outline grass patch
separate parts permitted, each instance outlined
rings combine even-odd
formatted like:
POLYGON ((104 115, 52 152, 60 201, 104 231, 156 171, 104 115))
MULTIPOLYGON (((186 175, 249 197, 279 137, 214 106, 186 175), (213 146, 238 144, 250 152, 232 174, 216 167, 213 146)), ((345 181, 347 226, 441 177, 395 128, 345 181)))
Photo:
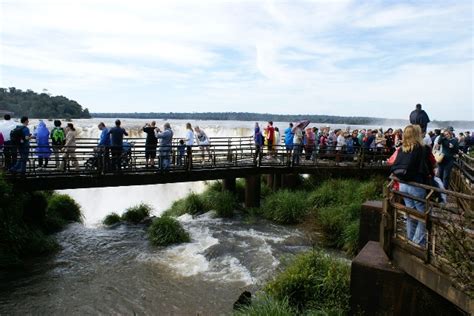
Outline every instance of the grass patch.
POLYGON ((234 214, 234 210, 238 208, 237 198, 234 193, 227 191, 222 191, 218 192, 214 191, 206 191, 200 196, 204 205, 204 210, 213 210, 216 212, 216 216, 222 218, 231 218, 234 214))
POLYGON ((120 215, 114 212, 112 212, 106 216, 102 222, 104 225, 109 226, 119 223, 122 220, 120 215))
POLYGON ((150 205, 143 203, 140 204, 132 207, 127 208, 121 217, 122 220, 128 222, 135 224, 139 223, 144 219, 150 216, 151 210, 152 212, 152 208, 150 205))
POLYGON ((280 274, 272 281, 265 286, 265 292, 280 301, 287 300, 290 306, 301 312, 306 310, 339 312, 343 313, 348 312, 349 306, 350 288, 349 290, 350 270, 349 265, 339 260, 330 257, 326 254, 320 251, 312 251, 307 253, 297 256, 295 260, 285 271, 280 274))
POLYGON ((161 217, 154 220, 151 225, 148 229, 148 236, 151 243, 156 246, 167 246, 172 244, 176 244, 190 241, 190 236, 184 229, 180 223, 175 219, 171 217, 165 216, 166 217, 161 217))
POLYGON ((77 222, 82 222, 82 215, 80 207, 74 199, 67 195, 63 194, 53 194, 48 203, 48 213, 55 213, 59 215, 62 219, 66 221, 77 222))
POLYGON ((243 307, 236 311, 233 315, 240 316, 292 316, 296 314, 293 308, 291 308, 289 304, 287 299, 277 300, 267 295, 260 295, 253 300, 251 305, 243 307))
POLYGON ((345 250, 349 255, 356 255, 358 248, 358 229, 361 207, 365 201, 381 199, 385 179, 381 177, 377 177, 366 181, 361 181, 354 179, 333 179, 323 182, 310 193, 308 199, 315 215, 318 225, 322 231, 323 235, 323 239, 326 246, 345 250))
POLYGON ((308 213, 309 207, 306 196, 307 194, 301 191, 294 191, 282 190, 280 191, 274 192, 265 199, 261 207, 263 216, 266 218, 281 224, 294 224, 300 222, 308 213))

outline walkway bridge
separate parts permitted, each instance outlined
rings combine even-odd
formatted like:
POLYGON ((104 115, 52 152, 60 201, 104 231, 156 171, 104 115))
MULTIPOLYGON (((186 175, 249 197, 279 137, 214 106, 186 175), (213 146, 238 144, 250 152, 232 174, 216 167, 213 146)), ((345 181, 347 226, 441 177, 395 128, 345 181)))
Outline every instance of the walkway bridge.
MULTIPOLYGON (((366 310, 376 310, 377 301, 381 305, 381 309, 390 310, 386 303, 381 303, 382 297, 388 295, 397 297, 408 296, 412 300, 411 304, 416 305, 416 294, 406 295, 409 287, 397 271, 402 271, 450 302, 465 313, 474 315, 474 188, 473 173, 474 159, 467 156, 459 157, 451 177, 451 190, 445 190, 417 183, 407 183, 391 177, 385 191, 383 203, 367 203, 363 208, 361 216, 361 233, 359 243, 361 247, 366 246, 354 261, 352 270, 353 278, 353 294, 362 288, 371 288, 370 281, 360 279, 360 272, 370 266, 371 274, 380 276, 373 286, 374 295, 366 294, 363 299, 355 293, 352 304, 353 312, 359 306, 366 310), (420 245, 407 238, 407 220, 423 223, 426 243, 420 245), (405 183, 426 190, 426 196, 422 198, 398 191, 398 183, 405 183), (405 205, 404 198, 408 198, 422 204, 426 210, 422 213, 405 205), (378 241, 379 245, 368 242, 369 240, 378 241), (380 288, 380 282, 384 282, 386 287, 380 288), (379 257, 379 262, 375 263, 374 257, 379 257)), ((411 314, 415 312, 399 301, 391 306, 393 314, 411 314)))
POLYGON ((315 174, 326 173, 349 176, 365 176, 373 174, 389 175, 385 161, 390 153, 386 150, 374 152, 358 148, 352 153, 340 153, 334 148, 309 152, 304 150, 298 154, 299 163, 293 162, 294 154, 288 153, 284 146, 274 146, 272 153, 265 149, 257 154, 252 137, 216 137, 210 139, 210 146, 204 150, 197 146, 190 147, 180 159, 178 139, 174 139, 169 158, 171 163, 168 169, 163 168, 162 160, 168 159, 157 152, 156 167, 147 169, 145 159, 146 147, 143 139, 125 139, 131 146, 128 151, 124 150, 120 162, 121 170, 114 170, 109 148, 98 152, 96 139, 77 139, 75 148, 63 148, 75 151, 79 166, 75 167, 70 158, 65 160, 65 170, 56 170, 55 165, 63 161, 61 157, 57 160, 52 154, 47 168, 38 168, 39 159, 35 155, 37 145, 32 143, 25 175, 7 175, 8 180, 20 190, 46 190, 120 186, 153 184, 223 179, 247 178, 264 174, 276 175, 274 180, 276 187, 283 181, 280 175, 289 174, 315 174))

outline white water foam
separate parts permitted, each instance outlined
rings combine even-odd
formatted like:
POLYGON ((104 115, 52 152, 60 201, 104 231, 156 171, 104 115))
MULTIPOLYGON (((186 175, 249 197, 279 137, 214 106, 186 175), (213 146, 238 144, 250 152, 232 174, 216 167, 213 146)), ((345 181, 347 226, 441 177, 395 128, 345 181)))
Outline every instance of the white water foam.
POLYGON ((242 282, 246 285, 254 284, 254 280, 248 270, 240 262, 237 258, 228 255, 209 260, 205 255, 206 251, 213 246, 219 244, 219 240, 213 236, 208 226, 210 223, 217 224, 223 220, 212 218, 212 212, 208 212, 195 218, 187 213, 177 218, 185 227, 190 234, 192 242, 170 247, 158 253, 150 255, 141 255, 137 259, 163 264, 180 276, 189 277, 199 275, 204 279, 210 281, 242 282))

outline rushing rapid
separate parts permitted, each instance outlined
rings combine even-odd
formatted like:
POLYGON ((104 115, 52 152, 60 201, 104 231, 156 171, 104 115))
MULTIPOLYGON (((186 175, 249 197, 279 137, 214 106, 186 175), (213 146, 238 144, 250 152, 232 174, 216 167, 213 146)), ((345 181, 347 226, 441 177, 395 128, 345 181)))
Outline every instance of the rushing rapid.
POLYGON ((279 226, 266 222, 247 224, 241 219, 226 220, 213 218, 209 212, 195 218, 185 214, 178 219, 190 233, 192 239, 190 243, 163 248, 153 247, 148 243, 144 226, 121 224, 113 228, 95 227, 73 224, 56 236, 62 248, 56 255, 32 263, 28 270, 9 277, 3 276, 0 288, 0 314, 63 314, 150 314, 194 315, 198 313, 209 315, 230 313, 234 302, 243 290, 255 291, 278 268, 280 261, 289 255, 308 249, 309 245, 304 235, 297 229, 279 226))

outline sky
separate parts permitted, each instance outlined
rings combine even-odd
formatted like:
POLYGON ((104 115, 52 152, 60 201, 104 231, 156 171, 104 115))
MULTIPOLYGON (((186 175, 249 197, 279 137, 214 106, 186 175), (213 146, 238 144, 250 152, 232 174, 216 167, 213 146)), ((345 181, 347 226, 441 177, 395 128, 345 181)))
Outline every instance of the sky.
POLYGON ((398 1, 324 0, 316 1, 178 0, 174 1, 120 0, 0 0, 0 86, 42 92, 44 88, 53 95, 62 95, 77 101, 92 112, 249 112, 291 114, 310 114, 406 118, 420 102, 433 120, 474 120, 473 85, 473 5, 471 0, 398 1))

